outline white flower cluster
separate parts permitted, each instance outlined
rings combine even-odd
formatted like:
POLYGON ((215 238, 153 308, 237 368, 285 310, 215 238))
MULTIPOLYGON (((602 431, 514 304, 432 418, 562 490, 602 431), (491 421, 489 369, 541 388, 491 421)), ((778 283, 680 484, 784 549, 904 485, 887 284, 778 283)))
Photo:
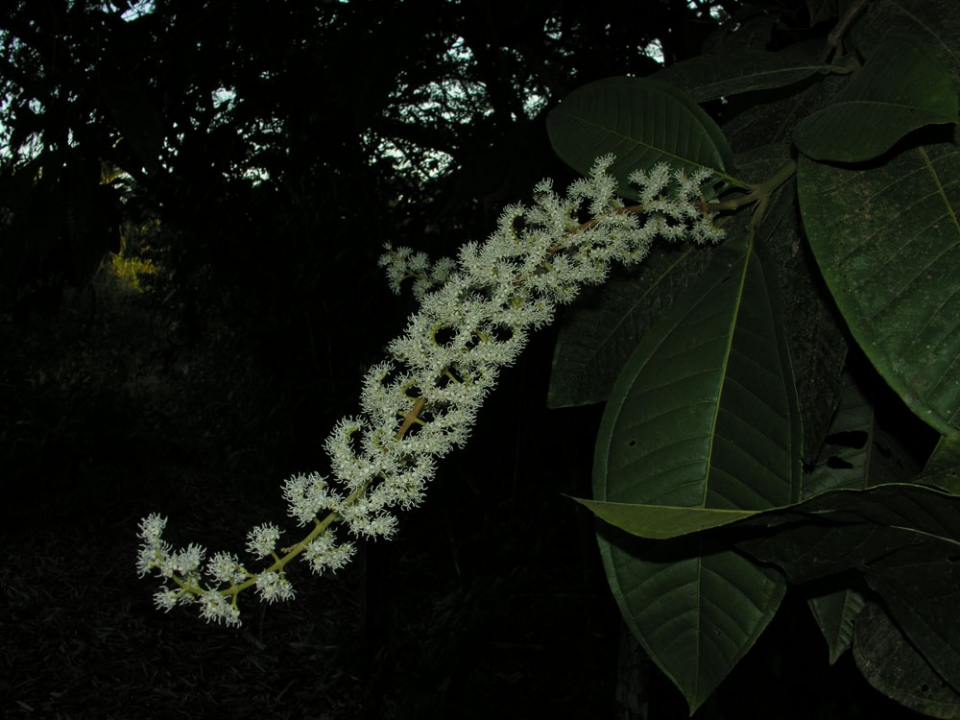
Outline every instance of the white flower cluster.
POLYGON ((478 410, 501 370, 515 361, 532 331, 550 323, 559 304, 572 301, 584 285, 602 283, 614 261, 630 264, 644 259, 655 236, 671 239, 691 238, 700 243, 723 238, 702 206, 701 186, 710 175, 706 169, 687 175, 661 164, 628 178, 640 189, 641 206, 626 208, 615 196, 616 180, 607 174, 613 157, 598 158, 588 178, 573 183, 564 198, 554 193, 549 180, 537 184, 533 207, 511 206, 502 214, 497 231, 483 244, 469 243, 462 248, 456 261, 445 259, 431 264, 424 254, 388 245, 381 260, 393 290, 399 293, 402 280, 411 278, 420 307, 411 317, 405 332, 388 346, 391 358, 371 368, 363 381, 360 416, 341 419, 325 442, 335 483, 316 473, 291 477, 283 486, 290 513, 301 525, 315 525, 303 540, 277 554, 280 529, 267 523, 249 532, 247 550, 257 559, 272 558, 273 564, 258 574, 247 571, 232 554, 216 553, 205 566, 213 587, 203 586, 200 569, 206 550, 196 545, 175 552, 161 539, 166 520, 154 514, 141 521, 138 567, 141 576, 154 569, 175 584, 156 593, 155 603, 166 611, 177 604, 199 601, 203 618, 239 625, 237 595, 253 585, 265 601, 290 599, 295 594, 282 569, 290 559, 302 553, 315 573, 342 568, 356 551, 352 542, 338 539, 330 524, 338 522, 356 537, 391 537, 397 529, 396 508, 408 509, 420 504, 439 458, 466 442, 478 410), (591 217, 585 221, 578 215, 585 204, 591 217))

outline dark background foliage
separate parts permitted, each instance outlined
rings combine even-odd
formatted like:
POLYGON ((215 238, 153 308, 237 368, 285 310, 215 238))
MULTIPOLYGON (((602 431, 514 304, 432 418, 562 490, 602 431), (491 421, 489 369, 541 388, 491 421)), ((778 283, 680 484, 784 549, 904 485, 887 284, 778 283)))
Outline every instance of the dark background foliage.
MULTIPOLYGON (((614 711, 619 620, 600 573, 591 520, 560 494, 587 495, 598 409, 546 412, 544 405, 553 334, 547 330, 502 381, 466 450, 444 462, 427 504, 404 519, 399 541, 366 549, 362 562, 333 580, 294 570, 295 604, 263 609, 247 599, 243 631, 209 627, 180 610, 165 616, 150 606, 154 584, 135 578, 136 521, 154 509, 171 516, 171 540, 238 550, 249 526, 284 517, 278 482, 292 472, 325 468, 321 442, 338 417, 354 411, 360 378, 413 308, 412 300, 390 295, 376 263, 385 240, 440 255, 488 234, 503 204, 520 199, 545 175, 563 184, 573 176, 549 150, 544 115, 576 86, 611 75, 644 75, 658 67, 645 50, 657 42, 668 64, 721 44, 732 22, 763 20, 774 43, 825 35, 830 23, 810 27, 805 2, 786 0, 745 8, 736 0, 646 0, 641 3, 501 0, 344 2, 185 0, 123 1, 19 0, 0 16, 0 443, 4 552, 0 707, 5 717, 143 717, 234 712, 237 717, 610 717, 614 711), (136 279, 117 259, 153 264, 136 279)), ((823 651, 782 653, 782 644, 815 631, 780 623, 703 717, 838 717, 867 712, 876 699, 850 671, 792 709, 755 686, 788 677, 795 658, 823 651), (759 707, 745 709, 735 698, 748 682, 759 707)), ((670 687, 653 679, 651 718, 686 714, 670 687)))

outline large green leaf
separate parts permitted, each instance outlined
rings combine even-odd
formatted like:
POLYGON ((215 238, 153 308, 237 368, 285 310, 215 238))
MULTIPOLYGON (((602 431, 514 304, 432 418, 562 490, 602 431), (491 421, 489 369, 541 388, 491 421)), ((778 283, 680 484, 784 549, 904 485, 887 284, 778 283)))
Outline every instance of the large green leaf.
POLYGON ((952 686, 955 691, 960 691, 960 615, 957 611, 960 604, 960 543, 949 544, 933 541, 918 543, 880 559, 865 572, 867 580, 872 589, 880 595, 893 617, 908 639, 920 652, 936 673, 952 686))
POLYGON ((868 491, 839 490, 821 494, 797 508, 772 512, 741 522, 741 526, 759 523, 781 525, 778 531, 739 541, 737 546, 760 561, 778 565, 793 582, 805 582, 852 571, 862 573, 870 587, 881 596, 896 622, 938 674, 960 691, 960 600, 960 501, 960 497, 915 484, 883 485, 868 491))
POLYGON ((590 83, 569 94, 548 116, 547 127, 552 146, 560 157, 583 175, 587 175, 597 157, 611 153, 617 157, 609 172, 620 180, 618 191, 622 196, 637 199, 637 194, 625 180, 634 169, 645 169, 663 161, 674 167, 691 169, 706 167, 734 182, 728 173, 733 171, 733 154, 721 130, 701 108, 680 90, 665 83, 640 78, 616 77, 590 83))
POLYGON ((887 41, 840 93, 831 105, 807 117, 794 131, 794 141, 802 153, 817 160, 848 162, 864 161, 881 155, 908 133, 929 124, 956 123, 958 110, 957 92, 948 73, 938 62, 928 49, 915 40, 904 36, 887 41))
MULTIPOLYGON (((731 523, 747 532, 759 527, 769 529, 762 536, 739 541, 737 546, 765 563, 777 564, 793 582, 807 582, 859 570, 873 589, 882 596, 909 639, 944 679, 957 688, 960 676, 960 580, 960 497, 915 484, 890 484, 864 491, 838 490, 827 492, 794 506, 767 511, 728 511, 581 501, 600 517, 626 530, 643 536, 666 538, 731 523)), ((848 646, 850 627, 856 614, 857 596, 846 592, 820 598, 811 604, 830 646, 833 660, 848 646)), ((625 574, 629 581, 638 571, 621 557, 620 564, 634 574, 625 574)), ((617 579, 612 570, 618 567, 607 565, 612 584, 617 579)), ((627 585, 644 600, 643 589, 627 585)))
POLYGON ((556 408, 595 403, 605 401, 615 381, 640 339, 673 303, 700 276, 716 250, 712 247, 699 247, 689 244, 682 246, 662 243, 655 246, 637 273, 607 281, 602 287, 590 288, 582 294, 577 303, 565 312, 556 345, 547 403, 549 407, 556 408))
MULTIPOLYGON (((660 324, 644 337, 613 388, 599 433, 594 466, 594 497, 602 503, 633 503, 728 510, 771 507, 798 499, 800 435, 795 395, 774 283, 748 239, 725 243, 698 283, 676 302, 660 324)), ((784 588, 783 579, 774 571, 754 565, 729 549, 701 547, 701 538, 639 549, 617 545, 600 535, 601 550, 611 588, 624 615, 646 651, 685 695, 692 710, 699 706, 753 644, 777 610, 784 588)))
POLYGON ((897 440, 877 425, 873 406, 849 373, 845 372, 841 398, 819 457, 804 483, 804 497, 808 498, 831 489, 844 488, 863 489, 881 484, 909 480, 921 470, 919 466, 897 440))
MULTIPOLYGON (((805 582, 856 570, 863 574, 871 589, 880 595, 894 619, 938 674, 955 688, 960 690, 960 615, 956 610, 960 603, 960 565, 956 561, 960 548, 954 518, 952 535, 929 535, 917 531, 916 527, 901 527, 871 523, 787 525, 777 533, 739 542, 737 546, 761 562, 773 563, 782 569, 793 582, 805 582)), ((925 507, 927 511, 939 510, 942 518, 942 508, 925 507)), ((833 494, 819 495, 813 502, 833 494)), ((850 491, 834 491, 838 494, 850 491)))
POLYGON ((677 506, 642 503, 621 503, 572 498, 605 522, 635 536, 647 539, 658 540, 670 539, 728 525, 757 516, 760 510, 735 510, 677 506))
MULTIPOLYGON (((908 32, 923 41, 933 55, 949 72, 955 85, 960 89, 960 13, 955 0, 870 0, 867 11, 862 13, 852 28, 850 35, 860 53, 869 58, 873 56, 886 40, 891 32, 898 33, 908 32)), ((845 0, 845 4, 849 4, 851 0, 845 0)))
POLYGON ((732 239, 720 248, 715 261, 655 329, 644 337, 623 371, 610 397, 598 439, 594 477, 594 496, 597 500, 725 509, 755 509, 787 504, 800 497, 799 436, 795 395, 774 277, 765 269, 752 242, 732 239))
POLYGON ((885 694, 917 712, 936 718, 960 718, 960 694, 947 683, 905 637, 901 630, 878 603, 869 602, 855 624, 853 652, 856 664, 870 684, 885 694))
POLYGON ((669 66, 654 74, 651 79, 669 83, 684 90, 694 101, 701 103, 714 99, 755 91, 782 87, 798 82, 818 73, 836 73, 847 72, 844 68, 822 63, 805 54, 786 51, 778 53, 746 50, 719 55, 700 55, 669 66))
MULTIPOLYGON (((863 491, 839 489, 822 493, 802 502, 766 509, 722 509, 661 504, 649 502, 610 502, 573 498, 604 521, 630 534, 649 539, 667 539, 733 524, 741 528, 771 528, 793 523, 802 529, 813 523, 829 522, 833 526, 871 525, 895 528, 912 540, 929 536, 939 541, 960 544, 960 496, 932 487, 910 483, 891 483, 863 491)), ((821 566, 824 576, 836 571, 821 566)), ((818 576, 804 576, 798 582, 803 582, 818 576)), ((850 558, 843 558, 839 562, 846 563, 850 558)))
POLYGON ((881 375, 919 417, 945 435, 960 427, 960 370, 956 361, 960 354, 960 230, 960 148, 949 142, 908 149, 880 167, 868 168, 840 168, 823 165, 800 156, 798 163, 798 191, 804 224, 820 270, 853 335, 881 375))
POLYGON ((646 652, 686 697, 691 714, 705 701, 757 639, 775 615, 786 589, 783 577, 774 568, 758 566, 743 556, 700 537, 691 537, 668 543, 654 543, 638 547, 630 541, 612 541, 600 533, 601 555, 614 596, 627 624, 646 652))
POLYGON ((792 147, 792 137, 795 126, 808 115, 822 107, 825 96, 833 86, 848 82, 844 76, 829 76, 817 83, 808 83, 797 87, 795 92, 763 93, 752 102, 739 102, 744 107, 722 126, 723 132, 732 146, 738 148, 738 153, 769 144, 788 144, 792 147))

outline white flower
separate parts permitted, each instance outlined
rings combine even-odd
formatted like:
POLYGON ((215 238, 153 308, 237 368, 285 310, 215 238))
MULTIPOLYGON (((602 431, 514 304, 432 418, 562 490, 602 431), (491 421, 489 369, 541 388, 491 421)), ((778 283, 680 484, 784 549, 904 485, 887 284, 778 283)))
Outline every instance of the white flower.
POLYGON ((195 544, 191 544, 185 549, 183 549, 170 557, 169 568, 181 576, 186 576, 195 575, 205 555, 206 551, 202 546, 195 544))
POLYGON ((306 549, 304 553, 305 559, 309 561, 312 571, 318 575, 329 569, 332 573, 348 564, 356 552, 356 547, 351 543, 336 544, 329 532, 321 535, 314 539, 306 549))
POLYGON ((234 603, 228 601, 222 593, 211 590, 199 592, 200 611, 201 617, 208 621, 223 622, 227 625, 240 626, 241 622, 238 609, 234 603))
POLYGON ((396 516, 385 513, 373 515, 369 513, 352 513, 347 517, 350 527, 350 531, 356 535, 361 535, 371 539, 378 537, 390 538, 395 534, 398 522, 396 516))
POLYGON ((296 596, 292 586, 283 573, 269 571, 261 574, 257 577, 256 583, 256 587, 261 599, 267 602, 272 603, 278 600, 288 600, 296 596))
POLYGON ((139 525, 140 530, 139 537, 143 540, 144 544, 150 546, 162 544, 162 534, 167 522, 167 518, 161 517, 158 513, 154 513, 142 519, 139 525))
POLYGON ((175 591, 169 588, 164 587, 153 595, 154 603, 160 609, 162 609, 167 612, 176 605, 181 596, 175 591))
POLYGON ((325 478, 317 473, 311 473, 307 475, 296 475, 288 479, 285 483, 283 493, 285 498, 289 504, 289 514, 297 518, 301 526, 307 524, 323 511, 334 509, 339 501, 330 494, 325 478))
POLYGON ((154 568, 158 569, 169 566, 170 562, 169 552, 171 548, 168 544, 162 542, 157 544, 142 544, 138 553, 137 564, 138 575, 142 577, 154 568))
MULTIPOLYGON (((702 210, 701 188, 710 173, 702 168, 689 173, 660 164, 631 174, 630 181, 637 185, 642 208, 626 207, 615 195, 617 180, 606 173, 615 159, 611 155, 598 158, 587 178, 574 182, 562 197, 547 179, 536 186, 533 206, 514 205, 504 209, 495 232, 483 243, 466 243, 454 259, 429 260, 425 254, 387 244, 380 262, 395 293, 410 278, 419 307, 409 318, 404 332, 387 345, 391 358, 368 369, 361 387, 359 415, 339 420, 323 444, 332 465, 329 478, 316 473, 292 475, 283 486, 290 514, 301 526, 316 523, 307 538, 288 549, 283 559, 275 555, 280 529, 268 522, 249 532, 246 547, 257 558, 272 558, 273 564, 257 575, 247 572, 234 555, 217 552, 206 565, 206 574, 219 584, 232 584, 231 593, 254 577, 258 595, 267 602, 292 598, 294 590, 282 571, 291 553, 301 552, 315 573, 342 568, 357 551, 351 542, 337 543, 337 520, 354 536, 391 538, 397 531, 396 508, 409 509, 420 504, 436 469, 436 461, 467 440, 483 400, 495 386, 500 370, 515 362, 533 331, 551 323, 559 305, 572 302, 584 286, 603 283, 613 262, 631 264, 643 260, 656 236, 669 240, 690 238, 699 243, 720 240, 724 234, 702 210), (586 206, 589 221, 579 216, 586 206)), ((153 599, 163 610, 198 598, 203 618, 240 625, 236 598, 201 586, 199 571, 206 550, 197 544, 175 552, 161 538, 167 520, 154 513, 141 521, 137 569, 141 576, 154 569, 178 582, 179 590, 163 588, 153 599)))
POLYGON ((279 527, 270 523, 266 523, 253 528, 247 535, 248 540, 246 549, 257 558, 262 558, 274 552, 280 534, 279 527))
POLYGON ((236 584, 243 582, 246 578, 247 574, 236 556, 225 552, 218 552, 207 562, 207 572, 217 583, 221 584, 225 583, 236 584))

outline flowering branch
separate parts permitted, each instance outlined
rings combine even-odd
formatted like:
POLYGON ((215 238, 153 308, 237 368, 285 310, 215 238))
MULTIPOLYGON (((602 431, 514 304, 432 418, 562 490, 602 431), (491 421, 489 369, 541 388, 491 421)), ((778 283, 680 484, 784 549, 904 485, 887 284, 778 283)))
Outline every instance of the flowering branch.
POLYGON ((617 181, 606 173, 614 157, 598 158, 588 178, 573 182, 564 198, 555 194, 548 179, 535 186, 535 205, 507 207, 497 229, 484 244, 467 243, 455 260, 445 258, 431 264, 424 254, 388 245, 381 261, 392 289, 399 294, 402 281, 411 277, 420 308, 410 317, 405 333, 388 345, 391 358, 369 369, 363 381, 360 416, 341 418, 325 442, 332 469, 331 479, 312 473, 287 479, 282 492, 300 526, 314 525, 301 540, 277 553, 280 528, 267 522, 250 531, 246 548, 256 559, 272 558, 272 564, 258 573, 250 572, 233 553, 217 552, 200 571, 207 551, 196 543, 175 552, 161 537, 167 521, 155 513, 140 521, 138 569, 141 576, 155 570, 174 585, 164 585, 153 598, 163 610, 198 601, 203 618, 239 626, 238 595, 252 586, 267 603, 295 597, 284 567, 301 553, 315 573, 334 572, 350 561, 357 548, 343 533, 365 538, 392 537, 397 527, 395 508, 409 509, 420 504, 439 458, 466 442, 483 399, 493 389, 500 369, 515 362, 531 332, 552 321, 557 305, 571 302, 585 285, 603 283, 614 260, 629 265, 643 260, 655 236, 677 241, 688 237, 701 244, 723 238, 699 191, 710 172, 700 169, 690 176, 661 164, 647 172, 637 171, 628 180, 639 188, 641 205, 626 207, 614 196, 617 181), (578 215, 585 204, 591 218, 584 222, 578 215))

